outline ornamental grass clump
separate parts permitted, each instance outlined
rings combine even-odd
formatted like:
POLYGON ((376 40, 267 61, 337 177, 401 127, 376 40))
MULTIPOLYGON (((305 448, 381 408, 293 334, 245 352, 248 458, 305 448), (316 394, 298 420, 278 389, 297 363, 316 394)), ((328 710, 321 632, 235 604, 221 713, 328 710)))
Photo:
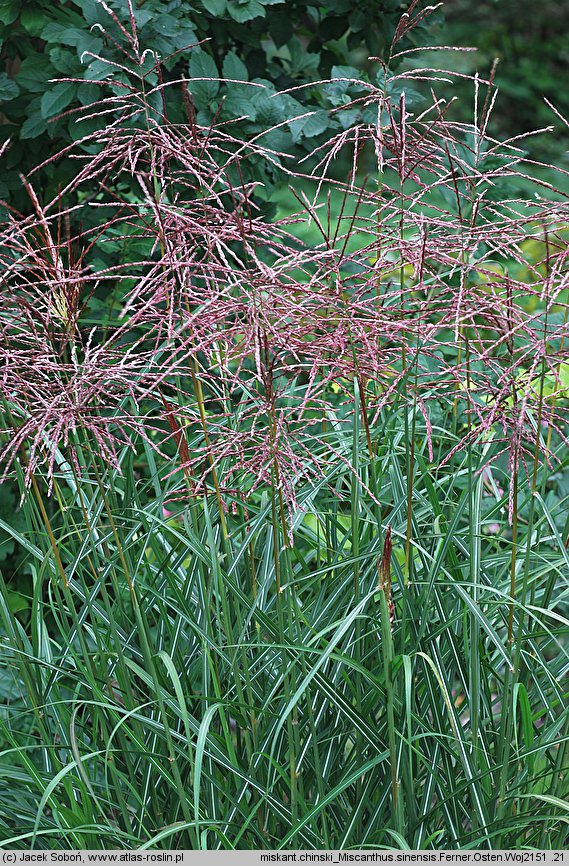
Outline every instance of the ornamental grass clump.
POLYGON ((0 831, 4 844, 53 848, 173 847, 200 848, 454 848, 563 847, 566 819, 567 550, 568 207, 563 185, 532 177, 519 140, 496 142, 491 134, 495 76, 474 79, 474 122, 457 122, 445 73, 422 65, 404 40, 424 15, 415 2, 404 16, 372 82, 341 72, 324 89, 339 132, 295 165, 260 135, 243 143, 227 123, 204 125, 194 109, 190 81, 163 82, 158 58, 138 44, 134 11, 120 24, 125 54, 105 128, 84 136, 74 151, 78 173, 51 201, 36 192, 34 172, 23 181, 30 197, 29 214, 8 210, 0 235, 0 362, 4 480, 18 485, 24 529, 0 521, 22 549, 23 576, 2 583, 2 653, 8 674, 0 737, 15 784, 0 794, 0 831), (244 179, 262 161, 289 179, 291 207, 270 220, 260 184, 244 179), (169 122, 160 93, 179 86, 186 121, 169 122))

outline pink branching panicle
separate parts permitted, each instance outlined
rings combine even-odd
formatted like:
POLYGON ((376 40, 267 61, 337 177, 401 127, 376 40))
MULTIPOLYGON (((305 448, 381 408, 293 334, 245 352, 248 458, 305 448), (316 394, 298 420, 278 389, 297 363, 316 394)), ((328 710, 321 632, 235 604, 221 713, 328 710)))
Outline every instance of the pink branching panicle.
MULTIPOLYGON (((50 480, 66 460, 85 473, 88 452, 120 470, 120 453, 142 439, 160 454, 175 451, 196 496, 216 477, 220 489, 253 491, 276 482, 291 514, 297 506, 298 484, 326 480, 332 461, 347 468, 354 381, 363 391, 367 423, 374 429, 385 409, 410 400, 432 461, 440 418, 458 417, 460 437, 440 458, 444 466, 466 445, 492 441, 495 457, 507 452, 510 466, 533 458, 537 419, 563 441, 566 436, 568 340, 567 319, 569 206, 563 194, 504 200, 497 192, 500 184, 524 176, 519 142, 501 145, 487 134, 494 98, 490 93, 472 125, 454 121, 452 104, 435 92, 442 74, 431 68, 388 73, 383 88, 357 81, 359 96, 332 112, 337 119, 348 109, 357 119, 314 150, 301 167, 256 142, 242 143, 227 124, 201 127, 192 113, 186 125, 152 121, 146 130, 132 124, 145 96, 132 88, 104 101, 105 109, 123 114, 81 141, 90 145, 88 156, 76 148, 77 174, 52 202, 40 203, 31 179, 24 181, 31 200, 31 217, 12 212, 0 230, 0 382, 4 405, 2 431, 7 437, 0 454, 6 472, 24 449, 27 481, 43 465, 50 480), (285 219, 266 221, 256 203, 256 183, 240 181, 247 160, 279 160, 297 189, 301 210, 285 219), (432 85, 431 102, 416 115, 407 91, 414 78, 432 85), (100 254, 131 244, 139 253, 101 263, 100 254), (297 238, 303 223, 315 225, 320 240, 307 245, 297 238), (348 168, 345 184, 330 174, 341 159, 348 168), (107 301, 108 315, 100 322, 89 312, 107 301), (369 177, 358 184, 362 164, 369 177)), ((413 4, 395 32, 392 55, 403 38, 423 17, 413 4)), ((121 25, 130 62, 143 55, 132 15, 129 27, 121 25)), ((475 79, 476 96, 492 83, 475 79)))

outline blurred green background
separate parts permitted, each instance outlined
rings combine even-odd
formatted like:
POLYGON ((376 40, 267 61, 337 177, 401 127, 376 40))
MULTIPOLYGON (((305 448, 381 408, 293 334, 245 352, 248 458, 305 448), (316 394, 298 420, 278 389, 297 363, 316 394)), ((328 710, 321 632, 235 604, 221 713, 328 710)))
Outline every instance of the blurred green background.
MULTIPOLYGON (((569 128, 564 128, 543 100, 545 96, 569 121, 569 2, 565 0, 544 0, 538 3, 524 0, 450 0, 444 6, 444 23, 437 34, 451 45, 468 45, 478 48, 476 54, 460 54, 461 68, 467 72, 488 73, 495 57, 499 60, 496 75, 496 83, 500 91, 493 119, 494 134, 499 137, 510 137, 548 126, 554 121, 558 127, 554 135, 543 135, 527 140, 525 146, 535 160, 554 161, 561 167, 569 168, 569 128)), ((472 86, 463 84, 456 89, 464 98, 463 111, 472 86)))
MULTIPOLYGON (((199 122, 207 126, 213 119, 232 123, 236 136, 250 139, 273 127, 261 140, 275 151, 287 151, 297 161, 333 134, 362 119, 358 112, 333 112, 358 94, 357 87, 316 85, 322 79, 356 75, 377 84, 382 71, 370 56, 386 59, 397 24, 408 5, 397 0, 185 0, 139 0, 133 5, 141 52, 147 49, 142 69, 135 62, 135 45, 128 46, 125 35, 132 31, 126 0, 109 0, 108 11, 96 0, 0 0, 0 145, 9 138, 12 144, 3 158, 0 197, 23 211, 31 207, 19 177, 69 144, 103 127, 109 116, 101 114, 101 99, 117 98, 143 72, 147 88, 157 85, 156 58, 161 57, 163 82, 218 76, 233 79, 233 84, 198 81, 189 84, 199 122), (268 97, 285 89, 287 94, 277 99, 268 97)), ((500 92, 490 132, 498 137, 510 137, 557 122, 556 133, 531 138, 523 145, 533 159, 568 168, 569 132, 542 100, 545 95, 562 114, 569 115, 569 2, 520 0, 450 0, 419 21, 398 47, 402 49, 435 44, 477 46, 478 53, 410 55, 419 63, 450 63, 459 72, 487 74, 495 57, 500 59, 496 80, 500 92)), ((34 175, 34 186, 43 197, 54 197, 74 175, 77 165, 65 157, 34 175)), ((453 117, 464 120, 472 118, 472 81, 459 78, 452 86, 443 84, 445 97, 459 96, 453 117)), ((251 174, 263 181, 266 200, 283 181, 277 158, 272 167, 255 165, 251 174)), ((179 93, 166 90, 166 108, 172 122, 187 122, 187 114, 179 93)), ((412 15, 421 14, 426 4, 418 3, 412 15)))

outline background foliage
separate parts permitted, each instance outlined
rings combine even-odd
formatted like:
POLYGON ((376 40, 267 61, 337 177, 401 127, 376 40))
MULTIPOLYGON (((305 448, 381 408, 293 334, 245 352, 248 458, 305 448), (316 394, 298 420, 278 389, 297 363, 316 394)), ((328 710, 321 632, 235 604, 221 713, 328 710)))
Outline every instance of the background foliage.
MULTIPOLYGON (((103 95, 116 97, 141 74, 147 88, 157 84, 155 65, 159 56, 165 81, 209 78, 190 85, 199 123, 208 124, 214 118, 233 123, 234 134, 247 140, 280 123, 279 128, 264 138, 264 145, 300 158, 339 126, 330 109, 335 106, 321 86, 306 88, 269 100, 271 95, 334 76, 333 71, 365 78, 365 69, 343 68, 387 52, 404 5, 396 0, 364 0, 356 5, 348 0, 292 0, 194 0, 146 0, 137 4, 135 14, 140 43, 147 52, 141 69, 132 45, 127 57, 121 27, 128 24, 127 3, 110 1, 106 9, 96 0, 68 0, 59 4, 46 0, 2 0, 0 7, 1 73, 0 77, 1 139, 14 138, 0 188, 0 198, 7 198, 17 207, 28 207, 19 176, 37 166, 38 156, 46 158, 108 122, 110 116, 97 116, 95 105, 103 95), (258 86, 215 81, 221 77, 258 86)), ((43 194, 51 196, 68 183, 77 166, 64 159, 44 169, 34 180, 43 194)), ((166 89, 167 112, 172 121, 185 122, 186 110, 179 100, 171 100, 166 89)), ((256 179, 271 187, 275 179, 274 169, 255 164, 256 179)), ((408 37, 408 45, 420 44, 426 37, 426 27, 420 23, 408 37)), ((112 117, 120 116, 120 106, 108 106, 112 117)), ((340 100, 349 101, 345 87, 340 100)))
MULTIPOLYGON (((463 55, 464 71, 488 72, 495 58, 499 59, 495 83, 501 90, 500 107, 494 118, 495 133, 503 138, 545 127, 555 121, 554 115, 544 102, 543 97, 547 97, 565 117, 569 117, 569 90, 564 84, 569 78, 569 5, 550 0, 538 3, 527 0, 480 0, 474 3, 469 0, 453 0, 445 5, 445 36, 450 40, 449 44, 472 45, 478 49, 476 55, 463 55)), ((566 165, 569 142, 568 130, 560 127, 555 136, 543 136, 528 141, 525 145, 536 159, 551 159, 566 165)), ((458 91, 464 96, 468 88, 458 86, 458 91)))

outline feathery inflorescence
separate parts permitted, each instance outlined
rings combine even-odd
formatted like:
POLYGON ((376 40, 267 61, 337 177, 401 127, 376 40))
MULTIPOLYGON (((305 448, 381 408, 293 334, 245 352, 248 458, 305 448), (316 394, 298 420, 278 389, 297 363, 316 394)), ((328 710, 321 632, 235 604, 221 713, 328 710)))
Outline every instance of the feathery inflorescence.
MULTIPOLYGON (((547 430, 566 441, 567 287, 567 197, 535 181, 532 197, 502 198, 502 183, 527 183, 520 142, 501 144, 489 136, 493 83, 475 80, 477 106, 473 125, 452 120, 452 104, 435 95, 441 71, 423 67, 390 74, 387 62, 382 87, 357 82, 362 94, 335 112, 350 111, 357 121, 315 150, 300 168, 288 165, 285 155, 234 139, 228 126, 201 127, 188 105, 188 124, 173 124, 147 111, 147 128, 139 128, 140 107, 151 95, 127 89, 112 104, 123 116, 88 138, 90 155, 77 151, 78 175, 52 202, 40 203, 29 178, 31 216, 11 213, 1 232, 0 362, 6 441, 1 455, 6 473, 19 454, 29 481, 42 464, 51 480, 61 461, 71 461, 79 473, 87 470, 86 451, 118 467, 117 449, 134 446, 134 433, 164 456, 168 439, 176 439, 179 457, 196 496, 215 472, 218 489, 230 488, 237 475, 250 495, 261 485, 276 483, 292 514, 299 481, 317 479, 330 461, 349 459, 334 444, 334 429, 351 424, 356 382, 372 451, 376 426, 389 407, 406 405, 422 420, 430 459, 443 464, 468 445, 493 441, 488 460, 507 455, 510 472, 533 456, 537 430, 540 453, 548 460, 547 430), (250 159, 282 163, 293 185, 299 179, 315 193, 294 216, 269 222, 259 210, 255 184, 242 182, 242 165, 250 159), (414 81, 431 88, 432 102, 417 114, 407 106, 406 89, 414 81), (433 427, 454 424, 455 445, 434 457, 433 427), (304 243, 297 238, 307 223, 318 228, 320 243, 304 243), (93 323, 91 309, 111 298, 104 323, 93 323), (124 261, 105 252, 122 247, 143 252, 124 261), (345 183, 334 176, 334 165, 340 161, 351 166, 345 183), (330 213, 330 198, 341 203, 335 225, 330 213), (489 90, 481 113, 478 107, 480 88, 489 90), (531 244, 544 252, 528 260, 531 244), (172 406, 176 414, 176 436, 172 431, 172 406)), ((402 20, 391 54, 414 21, 402 20)), ((127 49, 142 62, 134 28, 127 49)))

